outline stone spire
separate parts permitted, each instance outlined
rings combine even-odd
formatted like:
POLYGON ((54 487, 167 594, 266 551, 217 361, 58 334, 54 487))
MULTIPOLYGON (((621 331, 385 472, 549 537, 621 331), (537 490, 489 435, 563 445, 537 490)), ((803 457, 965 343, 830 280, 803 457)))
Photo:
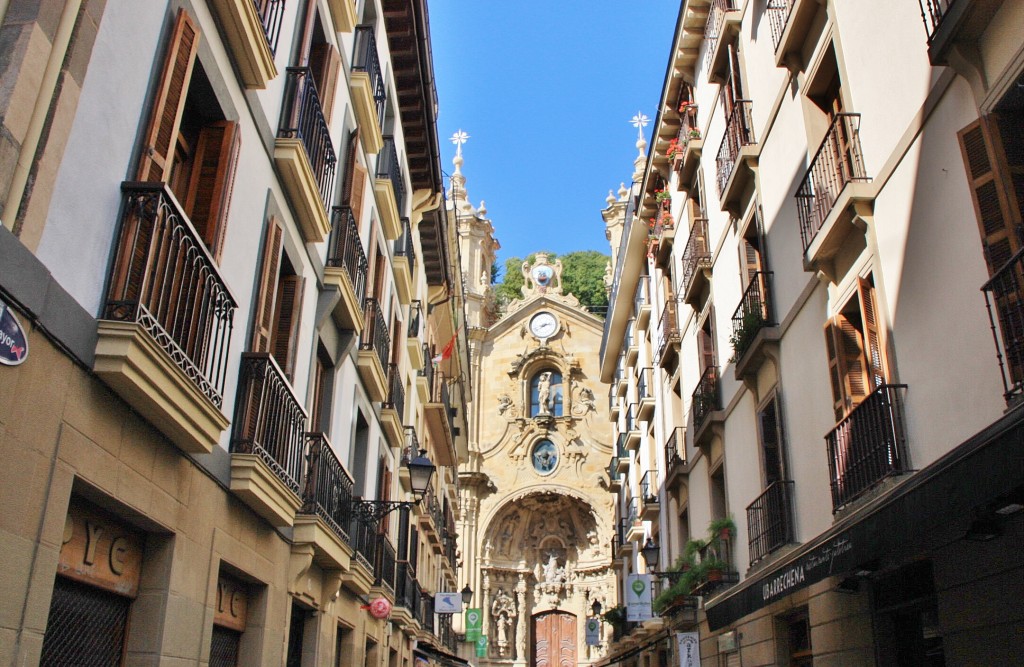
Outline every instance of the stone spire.
MULTIPOLYGON (((610 286, 611 274, 614 270, 622 234, 624 229, 625 217, 630 189, 626 187, 624 183, 620 183, 617 193, 617 197, 610 192, 606 200, 608 206, 601 212, 606 225, 605 234, 610 246, 611 261, 606 282, 610 286)), ((628 122, 637 129, 637 136, 635 146, 638 152, 633 162, 634 170, 632 177, 632 183, 638 183, 642 179, 647 160, 647 150, 648 143, 644 135, 644 129, 649 123, 649 118, 641 112, 637 112, 628 122)))

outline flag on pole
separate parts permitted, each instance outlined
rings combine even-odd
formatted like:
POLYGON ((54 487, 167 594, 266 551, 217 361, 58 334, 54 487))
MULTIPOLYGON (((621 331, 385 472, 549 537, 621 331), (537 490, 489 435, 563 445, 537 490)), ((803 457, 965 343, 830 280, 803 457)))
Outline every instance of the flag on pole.
POLYGON ((451 339, 439 354, 432 358, 432 363, 436 365, 450 358, 453 352, 456 339, 458 334, 458 329, 453 335, 451 339))

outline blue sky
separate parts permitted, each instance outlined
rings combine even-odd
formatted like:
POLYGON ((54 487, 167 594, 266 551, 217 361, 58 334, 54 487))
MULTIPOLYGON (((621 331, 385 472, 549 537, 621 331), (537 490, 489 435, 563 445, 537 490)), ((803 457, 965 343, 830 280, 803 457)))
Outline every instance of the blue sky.
POLYGON ((439 122, 443 170, 450 175, 455 148, 448 139, 459 127, 471 136, 463 149, 469 199, 477 206, 483 198, 500 242, 499 263, 543 249, 562 254, 576 250, 609 252, 600 211, 606 206, 606 195, 631 177, 637 131, 628 122, 639 110, 654 119, 663 84, 679 3, 671 0, 643 0, 628 3, 599 0, 513 0, 432 0, 428 6, 439 104, 439 122))

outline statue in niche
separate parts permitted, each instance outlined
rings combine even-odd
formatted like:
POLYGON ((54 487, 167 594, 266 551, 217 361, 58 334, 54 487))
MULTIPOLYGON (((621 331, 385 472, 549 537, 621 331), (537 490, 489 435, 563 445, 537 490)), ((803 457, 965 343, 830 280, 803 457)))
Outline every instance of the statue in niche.
POLYGON ((509 629, 513 630, 512 625, 512 618, 516 616, 514 600, 500 587, 492 600, 491 615, 494 620, 497 649, 501 657, 507 657, 511 643, 515 637, 509 637, 509 629))
POLYGON ((550 413, 550 401, 551 373, 546 371, 540 374, 537 387, 538 395, 539 415, 545 415, 550 413))
POLYGON ((549 552, 547 560, 543 567, 543 571, 544 583, 563 583, 566 577, 565 568, 558 566, 558 560, 557 555, 553 552, 549 552))

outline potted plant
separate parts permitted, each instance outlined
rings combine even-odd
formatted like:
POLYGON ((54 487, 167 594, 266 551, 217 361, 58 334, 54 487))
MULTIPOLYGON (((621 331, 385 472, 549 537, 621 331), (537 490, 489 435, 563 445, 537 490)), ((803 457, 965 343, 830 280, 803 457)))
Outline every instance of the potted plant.
POLYGON ((736 530, 736 525, 732 517, 726 516, 712 521, 709 525, 709 534, 713 537, 725 541, 730 541, 735 538, 736 530))
POLYGON ((757 333, 762 327, 764 323, 764 319, 759 312, 750 310, 744 313, 743 317, 735 326, 733 331, 730 335, 729 340, 733 350, 733 356, 731 360, 734 362, 741 358, 749 347, 757 333))
POLYGON ((696 128, 692 128, 689 132, 689 138, 692 139, 698 140, 701 138, 701 134, 700 130, 696 128))
POLYGON ((723 579, 724 574, 728 567, 726 563, 720 559, 715 557, 712 557, 702 560, 702 564, 704 573, 704 580, 708 582, 719 582, 723 579))
POLYGON ((680 143, 678 138, 673 138, 670 142, 666 154, 671 161, 682 157, 684 150, 684 146, 680 143))

